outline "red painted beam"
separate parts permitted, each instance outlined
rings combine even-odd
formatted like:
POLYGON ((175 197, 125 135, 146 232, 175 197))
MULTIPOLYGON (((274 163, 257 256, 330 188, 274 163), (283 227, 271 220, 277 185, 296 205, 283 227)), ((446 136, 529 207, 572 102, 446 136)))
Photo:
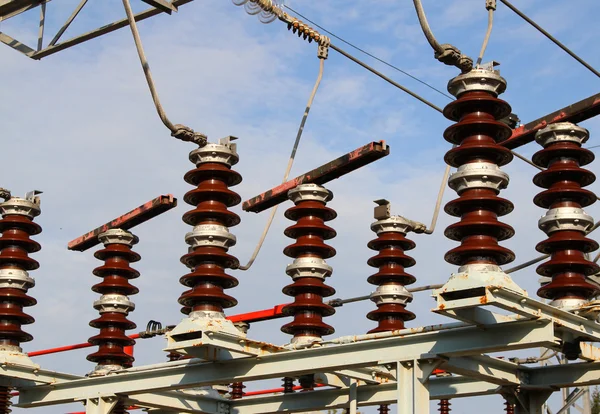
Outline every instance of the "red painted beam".
POLYGON ((84 251, 99 244, 98 235, 110 229, 121 228, 119 229, 128 230, 157 216, 177 206, 177 199, 171 194, 162 195, 111 221, 69 242, 68 245, 68 250, 84 251))
POLYGON ((557 122, 571 122, 576 123, 584 121, 600 114, 600 93, 599 93, 544 116, 513 130, 512 136, 500 144, 510 149, 513 149, 534 141, 536 132, 550 124, 557 122))
POLYGON ((287 304, 280 304, 282 305, 277 305, 272 308, 268 309, 251 312, 242 314, 234 315, 227 317, 230 321, 235 322, 245 322, 249 323, 281 318, 284 317, 282 310, 287 304))
POLYGON ((379 159, 389 154, 389 146, 383 141, 370 143, 340 157, 317 168, 250 199, 243 202, 242 209, 246 211, 258 213, 287 200, 287 194, 289 190, 301 184, 313 183, 321 185, 340 177, 379 159))

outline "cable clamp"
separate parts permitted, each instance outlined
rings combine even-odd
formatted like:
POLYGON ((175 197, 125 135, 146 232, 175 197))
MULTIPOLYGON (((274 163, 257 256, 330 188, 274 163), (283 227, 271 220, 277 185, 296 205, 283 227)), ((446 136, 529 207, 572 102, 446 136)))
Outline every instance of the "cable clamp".
POLYGON ((496 0, 486 0, 486 10, 496 10, 496 0))
POLYGON ((172 132, 171 136, 186 142, 193 142, 202 147, 207 144, 207 136, 201 133, 197 132, 190 128, 181 124, 177 124, 173 126, 175 130, 172 132))
POLYGON ((452 66, 456 66, 460 68, 462 72, 467 72, 471 70, 473 66, 473 60, 469 57, 461 53, 461 51, 456 47, 450 44, 442 44, 441 47, 444 51, 440 53, 436 51, 433 56, 439 61, 447 65, 452 66))
POLYGON ((317 54, 318 58, 323 59, 327 59, 328 57, 329 47, 331 43, 331 41, 329 37, 321 35, 318 40, 319 45, 318 46, 317 54))

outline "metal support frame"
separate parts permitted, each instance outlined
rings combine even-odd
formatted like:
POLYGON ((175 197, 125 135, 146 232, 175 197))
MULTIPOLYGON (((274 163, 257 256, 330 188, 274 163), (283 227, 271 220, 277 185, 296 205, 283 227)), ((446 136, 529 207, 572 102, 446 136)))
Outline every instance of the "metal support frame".
MULTIPOLYGON (((38 39, 37 50, 30 47, 13 38, 7 34, 0 32, 0 42, 1 42, 33 59, 38 60, 66 49, 125 27, 129 26, 128 19, 124 19, 113 22, 88 32, 71 38, 62 42, 57 43, 79 13, 86 4, 88 0, 82 0, 74 10, 66 21, 53 38, 47 47, 43 48, 43 23, 46 12, 45 7, 46 0, 0 0, 0 17, 6 19, 27 10, 41 5, 42 9, 42 18, 40 22, 40 29, 38 39)), ((174 0, 170 1, 164 0, 143 0, 154 7, 152 7, 134 15, 136 22, 144 20, 162 13, 169 13, 176 10, 181 6, 194 1, 192 0, 174 0)))
POLYGON ((519 127, 514 129, 511 137, 500 144, 509 149, 514 149, 531 142, 534 140, 536 132, 549 124, 557 122, 569 122, 578 123, 589 119, 600 114, 600 93, 598 93, 575 103, 546 115, 519 127))
POLYGON ((340 177, 388 155, 390 151, 388 145, 383 141, 372 142, 346 154, 317 168, 292 179, 274 188, 243 202, 242 209, 245 211, 258 213, 287 200, 287 195, 289 190, 298 186, 298 185, 311 183, 322 185, 340 177))
POLYGON ((171 194, 162 195, 149 201, 138 207, 104 224, 69 242, 68 247, 69 250, 84 251, 99 244, 98 235, 107 231, 107 230, 119 228, 123 230, 128 230, 157 216, 177 206, 177 199, 171 194))

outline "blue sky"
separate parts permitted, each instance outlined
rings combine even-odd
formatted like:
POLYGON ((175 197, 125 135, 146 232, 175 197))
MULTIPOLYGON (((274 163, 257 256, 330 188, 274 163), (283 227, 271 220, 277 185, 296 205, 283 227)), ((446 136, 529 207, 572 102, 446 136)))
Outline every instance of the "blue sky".
MULTIPOLYGON (((142 261, 135 266, 143 275, 133 282, 141 292, 131 298, 137 306, 131 317, 142 330, 149 318, 172 324, 181 320, 177 298, 184 288, 177 281, 187 270, 178 260, 187 250, 183 238, 189 228, 180 217, 189 208, 180 198, 191 188, 181 177, 193 166, 186 158, 193 146, 172 139, 155 114, 128 28, 36 62, 6 47, 0 48, 3 78, 0 132, 4 157, 0 166, 0 184, 19 196, 32 189, 42 190, 41 251, 35 255, 42 267, 33 273, 38 285, 30 292, 40 303, 29 311, 37 321, 27 329, 36 338, 25 346, 26 351, 84 341, 96 333, 87 323, 95 318, 92 268, 99 265, 92 252, 78 253, 66 251, 66 242, 160 194, 173 193, 181 200, 178 208, 136 229, 142 261)), ((279 183, 318 68, 315 47, 295 38, 280 23, 262 24, 228 1, 198 0, 182 7, 177 15, 156 17, 138 25, 164 106, 172 120, 208 134, 211 141, 227 135, 239 136, 240 163, 235 167, 245 178, 236 189, 244 200, 279 183)), ((332 51, 300 145, 292 177, 373 140, 387 140, 392 155, 326 186, 336 195, 330 205, 339 212, 332 224, 339 236, 330 242, 339 253, 328 262, 336 269, 328 283, 337 289, 336 297, 360 296, 370 292, 367 242, 371 239, 372 199, 391 199, 394 212, 428 224, 444 167, 442 156, 451 146, 441 138, 449 120, 332 51)), ((484 61, 496 60, 509 85, 503 97, 525 122, 596 93, 598 79, 499 3, 493 31, 484 61)), ((437 63, 420 30, 411 2, 395 0, 368 2, 288 0, 289 5, 334 33, 443 90, 457 69, 437 63)), ((281 209, 256 264, 248 272, 234 272, 241 285, 230 292, 241 302, 229 314, 270 307, 288 300, 280 291, 290 280, 283 270, 290 260, 280 252, 291 241, 282 235, 289 222, 281 209)), ((517 5, 595 67, 600 67, 597 51, 599 2, 589 0, 573 2, 513 1, 517 5)), ((453 44, 472 57, 478 53, 487 23, 483 0, 423 1, 437 39, 453 44)), ((504 219, 518 230, 516 236, 504 244, 517 252, 517 264, 536 256, 534 245, 545 237, 535 224, 543 212, 530 201, 539 190, 530 182, 536 170, 517 159, 505 168, 512 180, 503 196, 515 202, 515 211, 504 219)), ((417 277, 417 285, 445 282, 455 267, 444 262, 443 253, 457 244, 444 238, 442 229, 456 220, 442 213, 435 235, 412 235, 418 247, 411 252, 418 264, 409 271, 417 277)), ((121 0, 107 0, 86 7, 65 36, 78 34, 124 16, 121 0)), ((375 325, 364 316, 375 307, 370 301, 343 306, 329 321, 340 335, 365 332, 375 325)), ((239 243, 231 252, 246 263, 268 216, 240 212, 243 224, 231 229, 239 243)), ((338 42, 340 46, 442 107, 450 100, 338 42)), ((84 374, 94 367, 85 360, 86 350, 38 359, 45 367, 84 374)), ((35 45, 37 10, 0 24, 0 30, 35 45)), ((409 327, 448 321, 428 312, 435 304, 426 292, 417 294, 409 308, 418 315, 409 327)), ((79 1, 63 0, 48 4, 47 42, 79 1)), ((455 412, 476 413, 484 402, 490 413, 502 413, 500 396, 452 401, 455 412)), ((144 340, 136 349, 136 365, 164 360, 161 339, 144 340)), ((253 324, 249 336, 277 343, 285 343, 288 337, 279 331, 282 321, 253 324)), ((513 279, 535 297, 538 279, 533 267, 515 274, 513 279)), ((600 133, 599 119, 581 124, 591 131, 590 146, 600 133)), ((538 149, 534 143, 518 150, 528 156, 538 149)), ((32 411, 56 414, 56 407, 32 411)), ((136 11, 146 5, 131 0, 136 11)), ((598 215, 596 204, 587 212, 598 215)), ((445 202, 456 195, 448 190, 445 202)))

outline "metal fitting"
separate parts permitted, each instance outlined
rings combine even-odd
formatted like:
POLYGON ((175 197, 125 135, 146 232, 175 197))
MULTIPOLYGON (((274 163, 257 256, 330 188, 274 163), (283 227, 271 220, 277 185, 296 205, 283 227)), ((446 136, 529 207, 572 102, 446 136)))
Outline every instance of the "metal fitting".
POLYGON ((569 122, 557 122, 549 125, 538 131, 535 136, 535 139, 537 143, 545 147, 558 142, 573 142, 580 145, 586 142, 589 138, 589 131, 586 129, 569 122))
POLYGON ((316 184, 308 183, 310 184, 303 184, 299 185, 292 189, 288 191, 288 198, 296 204, 302 201, 316 201, 325 203, 333 199, 333 193, 325 188, 316 184))
POLYGON ((370 300, 374 302, 378 305, 383 304, 388 304, 388 303, 405 305, 413 300, 413 296, 404 286, 397 284, 385 284, 377 287, 375 291, 371 293, 370 300))
POLYGON ((471 91, 485 91, 491 93, 495 96, 498 96, 506 90, 507 83, 505 79, 499 75, 499 71, 480 68, 473 68, 473 69, 454 78, 449 81, 447 89, 449 93, 458 98, 463 93, 471 91))
POLYGON ((238 139, 237 137, 231 136, 220 139, 218 143, 207 143, 206 145, 194 150, 189 153, 189 160, 197 166, 203 163, 217 163, 224 164, 230 167, 238 163, 239 159, 237 152, 237 145, 231 142, 238 139))
POLYGON ((25 198, 16 197, 12 197, 7 201, 0 203, 0 214, 4 217, 7 215, 20 215, 28 217, 30 220, 41 214, 40 203, 40 198, 36 195, 42 193, 38 191, 28 192, 25 198))
POLYGON ((21 269, 11 268, 0 269, 0 288, 8 288, 17 289, 21 290, 26 291, 31 288, 35 285, 34 279, 30 277, 27 271, 21 269))
POLYGON ((98 300, 94 301, 93 307, 101 313, 110 312, 114 312, 127 314, 135 309, 135 304, 129 300, 127 296, 118 294, 109 294, 103 295, 98 300))
POLYGON ((379 220, 371 224, 370 229, 378 235, 382 233, 389 232, 396 232, 406 234, 409 232, 414 230, 414 222, 405 218, 401 216, 392 216, 388 218, 383 220, 379 220))
POLYGON ((94 377, 105 376, 113 372, 121 371, 125 368, 123 366, 114 364, 104 364, 100 365, 99 363, 93 370, 93 371, 87 374, 87 377, 94 377))
POLYGON ((120 244, 125 245, 130 247, 138 243, 139 241, 138 237, 127 231, 122 229, 110 229, 98 235, 99 241, 105 245, 116 244, 120 244))
POLYGON ((502 171, 496 164, 485 162, 476 162, 461 165, 456 172, 451 175, 448 182, 449 186, 459 194, 468 189, 477 188, 485 188, 494 190, 498 194, 501 190, 506 188, 509 182, 509 178, 508 174, 502 171))
POLYGON ((236 244, 236 236, 229 232, 227 227, 221 225, 211 224, 206 225, 198 225, 194 227, 192 232, 188 232, 185 237, 186 243, 190 245, 192 249, 201 246, 207 246, 220 247, 226 249, 228 249, 236 244))
POLYGON ((585 233, 594 225, 594 219, 580 208, 570 207, 560 207, 548 210, 546 214, 539 219, 538 224, 539 229, 549 235, 556 231, 563 230, 579 231, 585 233))
POLYGON ((550 305, 563 310, 568 311, 573 311, 578 310, 587 305, 589 302, 588 300, 579 298, 564 298, 562 299, 557 299, 553 300, 548 304, 550 305))
POLYGON ((331 276, 333 269, 332 267, 328 265, 324 259, 315 257, 301 257, 295 259, 292 264, 288 265, 286 268, 286 274, 292 277, 293 280, 303 277, 315 277, 323 280, 327 277, 331 276))

